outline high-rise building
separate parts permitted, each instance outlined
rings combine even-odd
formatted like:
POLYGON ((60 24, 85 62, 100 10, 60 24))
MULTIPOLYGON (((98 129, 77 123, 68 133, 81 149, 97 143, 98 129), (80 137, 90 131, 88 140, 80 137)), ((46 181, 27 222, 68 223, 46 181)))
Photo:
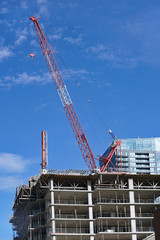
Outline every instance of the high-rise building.
POLYGON ((154 232, 153 224, 154 212, 160 205, 160 175, 141 175, 118 173, 101 173, 89 174, 84 171, 77 171, 72 170, 65 171, 49 170, 37 177, 31 178, 28 185, 22 185, 17 188, 16 194, 13 206, 13 215, 10 220, 13 226, 15 233, 14 240, 118 240, 142 240, 154 232))
MULTIPOLYGON (((122 166, 122 172, 125 172, 139 174, 160 174, 160 138, 141 138, 137 137, 139 138, 125 139, 121 139, 122 143, 121 144, 121 157, 120 154, 120 150, 119 148, 117 152, 118 153, 113 156, 112 161, 114 164, 118 164, 119 170, 120 170, 122 166), (122 158, 122 163, 121 165, 120 158, 122 158)), ((106 149, 108 150, 102 155, 105 156, 110 149, 106 149)), ((110 165, 111 169, 112 171, 112 165, 111 167, 110 165)))

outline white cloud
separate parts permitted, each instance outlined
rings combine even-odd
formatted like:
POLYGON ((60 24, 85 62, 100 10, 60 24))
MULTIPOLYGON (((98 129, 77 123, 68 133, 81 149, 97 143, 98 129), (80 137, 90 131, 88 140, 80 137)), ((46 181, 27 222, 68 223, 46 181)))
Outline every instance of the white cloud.
POLYGON ((89 76, 89 72, 87 70, 83 69, 77 69, 79 70, 75 69, 67 69, 69 70, 65 70, 61 71, 62 75, 62 77, 66 80, 71 80, 72 77, 75 81, 76 79, 77 78, 82 79, 86 79, 87 76, 89 76))
POLYGON ((0 14, 5 14, 9 12, 10 11, 6 8, 4 7, 0 9, 0 14))
MULTIPOLYGON (((22 73, 20 73, 15 76, 11 76, 11 75, 6 76, 2 79, 0 79, 0 87, 3 88, 9 88, 17 86, 25 86, 31 84, 45 85, 46 84, 51 83, 53 82, 51 76, 49 72, 43 73, 42 75, 33 73, 29 75, 28 73, 24 72, 22 73)), ((112 84, 108 81, 104 80, 99 81, 99 75, 98 77, 98 81, 97 78, 94 72, 90 72, 85 69, 63 69, 61 72, 62 76, 65 81, 74 81, 77 86, 79 86, 79 81, 78 83, 77 79, 85 81, 92 85, 92 86, 101 88, 103 86, 110 87, 111 85, 112 84)), ((47 107, 46 106, 48 103, 40 107, 37 107, 36 111, 43 107, 47 107)))
POLYGON ((22 172, 24 171, 26 167, 29 162, 29 160, 25 160, 22 156, 16 154, 8 153, 0 153, 0 163, 1 167, 0 172, 22 172))
POLYGON ((0 153, 0 166, 1 164, 0 172, 1 176, 0 177, 0 183, 1 181, 0 187, 0 191, 15 191, 16 187, 25 182, 25 178, 23 176, 24 173, 33 161, 33 159, 26 159, 22 156, 18 154, 8 153, 0 153))
POLYGON ((80 34, 77 38, 67 37, 66 37, 63 39, 69 42, 69 43, 77 45, 81 45, 82 41, 82 35, 80 34))
POLYGON ((40 4, 47 3, 47 0, 37 0, 37 3, 40 4))
MULTIPOLYGON (((43 85, 45 84, 52 83, 52 81, 51 76, 49 72, 43 73, 42 75, 33 73, 29 75, 28 73, 24 72, 22 73, 20 73, 15 76, 11 76, 11 75, 6 76, 2 79, 0 79, 0 87, 3 87, 10 88, 14 86, 22 85, 23 86, 31 84, 39 84, 43 85)), ((62 76, 65 80, 65 81, 77 78, 81 79, 85 79, 89 76, 89 72, 87 70, 83 69, 69 69, 68 71, 66 70, 61 70, 62 76)))
POLYGON ((41 16, 42 15, 48 17, 49 15, 49 4, 47 0, 37 0, 37 2, 39 9, 38 15, 41 16))
POLYGON ((37 111, 42 109, 49 105, 51 103, 46 103, 39 105, 36 109, 37 111))
POLYGON ((51 40, 54 39, 52 40, 57 40, 61 39, 64 32, 68 27, 66 26, 62 27, 55 28, 52 35, 49 35, 49 39, 51 40))
POLYGON ((39 47, 38 41, 37 41, 33 39, 33 40, 30 41, 30 44, 35 47, 39 47))
POLYGON ((20 7, 24 9, 28 9, 27 1, 25 0, 24 0, 20 2, 20 7))
POLYGON ((45 73, 42 75, 30 74, 30 75, 25 72, 18 74, 15 76, 6 76, 2 79, 0 81, 0 87, 5 87, 9 88, 14 86, 21 85, 25 86, 26 85, 36 83, 42 84, 46 84, 50 82, 51 82, 51 77, 49 73, 45 73))
POLYGON ((127 49, 128 45, 129 45, 129 47, 136 56, 138 60, 138 62, 141 62, 157 66, 157 63, 159 66, 160 61, 159 48, 160 36, 159 31, 156 30, 159 29, 160 11, 160 7, 158 6, 155 7, 154 5, 148 8, 144 8, 144 10, 139 12, 137 12, 137 14, 132 15, 123 21, 121 25, 121 29, 123 33, 124 36, 128 35, 129 37, 129 41, 125 44, 127 49))
POLYGON ((26 28, 22 29, 18 29, 16 32, 17 40, 15 42, 16 45, 20 45, 23 41, 27 39, 28 32, 26 28))
POLYGON ((4 44, 5 40, 1 35, 0 37, 0 45, 2 46, 4 44))
POLYGON ((4 177, 0 177, 0 182, 1 182, 0 186, 0 190, 3 191, 15 191, 16 189, 23 181, 22 179, 16 176, 2 176, 4 177))
POLYGON ((3 46, 0 48, 0 62, 1 62, 5 59, 13 55, 13 53, 10 49, 9 47, 3 46))
POLYGON ((78 6, 78 4, 74 2, 70 2, 64 3, 65 2, 61 3, 63 2, 58 2, 58 6, 61 8, 67 8, 68 7, 73 9, 74 8, 78 6))
POLYGON ((88 49, 85 51, 96 55, 96 58, 98 58, 104 61, 106 61, 106 63, 112 67, 120 68, 123 67, 134 67, 137 63, 138 59, 132 55, 132 54, 128 49, 124 49, 117 47, 106 47, 105 45, 101 44, 94 46, 88 48, 88 49))
POLYGON ((74 2, 75 3, 71 2, 69 4, 69 8, 74 8, 78 6, 78 4, 74 2))
POLYGON ((16 45, 20 45, 27 37, 24 35, 20 35, 16 41, 15 42, 16 45))
POLYGON ((47 17, 48 15, 49 17, 49 9, 47 5, 42 5, 41 7, 40 5, 39 11, 39 15, 42 15, 47 17))
POLYGON ((57 40, 61 39, 62 35, 61 37, 61 34, 54 34, 52 35, 49 36, 50 40, 54 39, 52 40, 57 40))
POLYGON ((98 88, 106 87, 110 87, 111 85, 111 84, 108 80, 104 80, 100 79, 99 81, 99 73, 95 72, 90 72, 85 69, 67 69, 69 70, 65 70, 61 71, 63 79, 66 81, 70 81, 73 80, 77 86, 80 86, 80 81, 76 80, 78 79, 84 81, 88 83, 92 86, 98 88))

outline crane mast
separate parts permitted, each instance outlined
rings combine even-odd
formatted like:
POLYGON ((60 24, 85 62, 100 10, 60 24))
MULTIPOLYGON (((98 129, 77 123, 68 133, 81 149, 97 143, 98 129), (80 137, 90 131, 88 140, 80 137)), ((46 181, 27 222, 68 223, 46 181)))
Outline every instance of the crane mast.
POLYGON ((46 131, 42 131, 41 135, 42 141, 42 162, 41 166, 42 170, 45 170, 48 164, 48 144, 47 137, 47 133, 46 131))
POLYGON ((83 157, 90 171, 97 168, 94 156, 88 142, 77 115, 73 104, 70 96, 57 64, 55 58, 49 45, 41 29, 37 19, 34 17, 29 18, 33 21, 39 41, 43 55, 47 64, 50 73, 58 93, 66 113, 75 136, 77 141, 83 157))

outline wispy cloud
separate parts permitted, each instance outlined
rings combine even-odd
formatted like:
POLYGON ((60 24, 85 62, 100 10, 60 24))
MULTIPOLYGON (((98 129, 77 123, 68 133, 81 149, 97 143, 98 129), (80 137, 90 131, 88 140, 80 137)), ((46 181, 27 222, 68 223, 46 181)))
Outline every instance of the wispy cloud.
POLYGON ((21 156, 16 154, 8 153, 0 153, 0 159, 1 167, 0 172, 22 172, 24 171, 26 167, 29 162, 26 160, 21 156))
POLYGON ((78 45, 81 45, 82 43, 82 35, 80 34, 77 38, 67 37, 66 37, 63 39, 72 44, 78 45))
POLYGON ((52 40, 57 40, 61 39, 64 33, 67 29, 69 27, 65 26, 63 27, 56 28, 53 30, 53 34, 51 35, 49 35, 49 39, 52 40))
POLYGON ((32 162, 33 162, 33 159, 27 159, 22 156, 18 154, 9 153, 5 153, 1 152, 0 155, 0 164, 1 162, 0 175, 1 173, 0 180, 1 184, 0 185, 0 190, 3 191, 15 191, 16 187, 23 183, 25 179, 24 179, 23 175, 24 173, 32 162))
POLYGON ((90 74, 89 71, 88 71, 85 69, 70 69, 66 70, 67 69, 61 71, 63 77, 66 81, 71 80, 71 79, 76 81, 76 79, 87 79, 87 78, 89 75, 90 74))
POLYGON ((20 45, 23 41, 27 39, 28 32, 26 28, 22 29, 18 29, 16 32, 16 34, 17 40, 15 42, 16 45, 20 45))
POLYGON ((2 79, 0 79, 0 87, 3 87, 10 88, 14 86, 20 85, 25 86, 25 85, 38 83, 39 84, 46 84, 50 82, 51 82, 51 78, 49 73, 44 73, 43 75, 35 74, 34 73, 29 75, 28 73, 24 72, 22 73, 15 75, 17 76, 12 76, 10 75, 6 76, 2 79))
POLYGON ((30 41, 30 44, 35 47, 39 47, 38 41, 37 41, 33 39, 33 40, 30 41))
MULTIPOLYGON (((156 30, 159 28, 159 23, 160 17, 159 13, 160 11, 160 7, 151 6, 143 9, 143 11, 139 11, 135 14, 128 17, 122 20, 121 24, 120 22, 121 29, 118 30, 125 36, 125 40, 124 44, 126 48, 125 49, 125 50, 127 54, 129 50, 132 55, 135 56, 137 63, 153 64, 155 65, 159 64, 160 60, 159 52, 160 46, 159 41, 160 43, 160 36, 159 31, 156 30)), ((131 58, 128 53, 128 59, 130 60, 131 58)), ((121 45, 120 43, 120 47, 122 47, 121 45)))
POLYGON ((9 12, 8 8, 4 7, 0 9, 0 14, 5 14, 9 12))
POLYGON ((61 39, 62 35, 59 33, 60 34, 56 33, 54 34, 49 36, 50 40, 53 40, 51 39, 56 40, 57 40, 61 39))
POLYGON ((86 52, 96 55, 96 58, 100 59, 104 61, 111 67, 134 67, 136 64, 138 60, 137 58, 133 56, 133 55, 129 50, 113 46, 111 47, 106 46, 102 44, 97 45, 93 46, 92 46, 87 49, 86 52))
POLYGON ((13 54, 13 53, 10 48, 11 47, 3 46, 1 47, 0 48, 0 61, 1 63, 4 59, 8 59, 7 58, 12 56, 13 54))
POLYGON ((37 0, 37 4, 39 9, 39 13, 38 11, 39 16, 44 15, 42 16, 48 17, 50 12, 49 9, 49 4, 47 0, 37 0))
POLYGON ((10 191, 8 192, 12 191, 16 191, 15 190, 23 181, 23 179, 19 177, 15 176, 2 176, 4 177, 0 177, 0 183, 1 181, 0 187, 0 191, 8 191, 6 192, 10 191))
POLYGON ((39 4, 43 4, 47 3, 47 0, 37 0, 38 5, 39 4))
MULTIPOLYGON (((0 79, 0 87, 2 88, 6 88, 8 89, 17 86, 26 86, 32 84, 44 85, 50 83, 52 83, 52 80, 49 72, 43 73, 42 75, 34 73, 30 74, 29 74, 25 72, 15 75, 17 76, 8 75, 0 79)), ((97 77, 94 75, 96 74, 88 71, 89 70, 83 69, 63 69, 61 72, 62 76, 65 81, 73 81, 75 82, 77 86, 79 86, 79 82, 82 81, 82 80, 87 82, 92 85, 92 86, 101 88, 103 86, 110 87, 111 85, 112 84, 108 81, 103 81, 101 78, 101 81, 97 80, 97 77), (78 82, 77 80, 78 78, 78 82)), ((45 107, 47 105, 45 105, 41 107, 45 107)))
POLYGON ((77 3, 70 1, 71 2, 63 3, 65 2, 61 3, 63 2, 58 2, 58 6, 61 8, 67 8, 65 7, 74 8, 78 6, 78 4, 77 3))
POLYGON ((26 0, 22 0, 20 3, 20 7, 23 9, 28 9, 28 5, 26 0))
MULTIPOLYGON (((42 75, 34 73, 30 74, 23 72, 24 73, 20 73, 15 76, 9 75, 6 76, 2 79, 0 79, 0 87, 9 88, 20 85, 25 86, 31 84, 37 84, 42 85, 47 84, 52 82, 52 80, 49 72, 43 73, 42 75)), ((66 69, 61 71, 62 75, 62 76, 65 80, 66 81, 76 79, 82 79, 87 80, 87 77, 88 79, 90 73, 87 70, 83 69, 70 69, 66 70, 66 69)))
POLYGON ((37 111, 43 109, 49 105, 51 103, 44 103, 40 105, 36 108, 37 111))
POLYGON ((102 80, 104 79, 99 80, 99 73, 91 72, 85 69, 70 69, 66 70, 61 71, 62 75, 65 80, 65 81, 69 81, 73 80, 77 86, 79 86, 81 81, 81 80, 86 82, 90 84, 92 86, 98 88, 106 87, 110 87, 111 85, 111 83, 107 80, 102 80))

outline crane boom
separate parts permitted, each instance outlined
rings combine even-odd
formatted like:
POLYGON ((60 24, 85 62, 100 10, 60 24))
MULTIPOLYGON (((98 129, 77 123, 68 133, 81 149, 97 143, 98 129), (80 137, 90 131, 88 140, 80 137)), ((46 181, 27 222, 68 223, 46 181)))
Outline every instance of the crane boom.
POLYGON ((47 64, 49 70, 54 83, 62 103, 68 118, 73 131, 77 141, 83 157, 90 171, 97 168, 94 156, 89 145, 86 137, 79 120, 70 96, 57 64, 55 58, 49 45, 41 29, 37 19, 34 17, 30 17, 34 24, 39 41, 43 55, 47 64))

